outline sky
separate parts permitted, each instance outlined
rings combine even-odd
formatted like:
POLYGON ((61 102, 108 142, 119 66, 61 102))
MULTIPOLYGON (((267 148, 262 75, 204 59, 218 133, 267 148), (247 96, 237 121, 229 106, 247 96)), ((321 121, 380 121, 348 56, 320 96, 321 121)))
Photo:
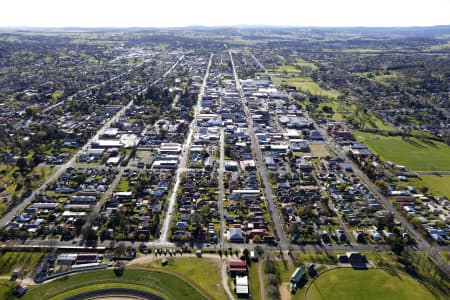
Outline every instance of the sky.
POLYGON ((52 27, 176 27, 197 25, 210 26, 258 25, 293 26, 365 26, 369 27, 450 25, 450 0, 291 0, 160 0, 156 1, 152 0, 1 0, 0 9, 0 27, 17 26, 52 27))

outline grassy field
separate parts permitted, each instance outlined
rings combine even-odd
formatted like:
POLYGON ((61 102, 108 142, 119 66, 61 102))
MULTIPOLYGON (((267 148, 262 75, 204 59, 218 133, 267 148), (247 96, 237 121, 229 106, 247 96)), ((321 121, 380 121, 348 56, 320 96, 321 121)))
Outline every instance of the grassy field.
POLYGON ((131 189, 131 185, 130 187, 128 178, 122 176, 122 177, 119 182, 116 188, 116 191, 124 192, 126 191, 130 191, 131 189))
POLYGON ((337 263, 337 259, 335 254, 333 253, 328 253, 330 254, 324 253, 314 253, 302 252, 297 256, 300 261, 305 264, 309 263, 313 263, 326 264, 332 265, 337 263))
POLYGON ((0 299, 5 300, 14 299, 18 299, 12 295, 12 290, 16 285, 15 281, 5 280, 0 280, 0 299))
POLYGON ((153 289, 145 287, 141 285, 118 283, 109 284, 111 283, 105 283, 103 284, 98 284, 86 286, 80 288, 76 288, 69 291, 63 293, 51 298, 51 300, 64 300, 70 297, 82 294, 83 293, 95 291, 100 290, 106 290, 115 288, 119 288, 135 290, 146 292, 157 295, 162 297, 166 296, 162 293, 153 289))
POLYGON ((32 286, 22 299, 26 300, 43 299, 61 299, 74 293, 83 292, 91 290, 116 287, 130 287, 130 285, 134 285, 136 289, 140 289, 158 294, 167 299, 205 299, 205 297, 194 288, 182 280, 173 275, 162 272, 149 270, 133 269, 130 268, 125 270, 124 274, 120 277, 116 276, 113 270, 109 270, 86 272, 65 277, 55 280, 39 286, 32 286))
POLYGON ((219 262, 219 260, 204 258, 200 259, 196 258, 179 257, 167 259, 169 262, 167 266, 163 267, 160 260, 155 261, 149 265, 153 268, 159 268, 185 276, 196 283, 214 297, 214 299, 226 299, 227 296, 221 284, 221 272, 219 262))
POLYGON ((312 69, 310 70, 317 70, 318 68, 317 66, 312 63, 306 61, 300 58, 297 58, 295 64, 300 67, 312 69))
POLYGON ((360 141, 366 144, 371 150, 380 155, 381 159, 386 161, 388 160, 400 165, 403 165, 412 170, 419 171, 443 171, 450 170, 450 147, 443 143, 432 141, 424 141, 414 138, 403 139, 398 136, 395 137, 383 136, 375 134, 362 132, 354 132, 354 136, 360 141))
POLYGON ((4 276, 7 275, 11 275, 11 272, 16 268, 23 268, 25 272, 25 275, 34 269, 37 264, 44 254, 45 253, 33 252, 7 252, 0 255, 0 275, 4 276))
POLYGON ((251 298, 255 300, 259 299, 263 299, 261 297, 260 288, 260 284, 258 270, 258 264, 262 262, 257 263, 253 262, 250 267, 249 270, 249 287, 251 298))
POLYGON ((38 166, 33 169, 30 174, 26 175, 26 177, 22 176, 17 167, 6 166, 4 165, 0 165, 0 186, 4 186, 6 187, 5 191, 9 196, 18 195, 25 191, 25 179, 28 178, 29 180, 29 188, 32 190, 36 188, 55 172, 55 169, 47 166, 38 166))
POLYGON ((426 50, 437 51, 445 50, 450 48, 450 41, 445 42, 447 43, 442 43, 431 46, 426 50))
POLYGON ((353 104, 348 104, 344 102, 340 101, 327 101, 325 102, 321 102, 318 107, 318 111, 322 111, 324 106, 332 107, 333 113, 330 118, 337 121, 341 121, 345 120, 345 116, 352 114, 356 111, 356 106, 353 104))
POLYGON ((306 61, 300 58, 297 58, 294 64, 277 66, 270 71, 277 73, 292 74, 299 74, 305 71, 313 71, 318 69, 318 67, 312 63, 306 61))
POLYGON ((332 156, 327 145, 323 144, 311 144, 309 145, 311 152, 312 156, 319 157, 323 157, 332 156))
POLYGON ((322 88, 315 82, 311 78, 307 77, 294 77, 292 78, 277 78, 278 83, 281 85, 285 85, 294 87, 298 90, 309 93, 313 95, 322 96, 327 97, 331 99, 335 99, 339 96, 339 92, 334 90, 326 90, 322 88))
POLYGON ((383 270, 378 269, 360 270, 355 270, 348 268, 343 268, 326 272, 318 277, 309 288, 307 292, 307 299, 315 300, 328 299, 343 299, 347 300, 352 299, 375 299, 379 300, 384 299, 388 300, 393 299, 399 300, 402 299, 415 299, 419 300, 434 299, 433 295, 417 281, 407 275, 398 273, 395 277, 383 270))
POLYGON ((418 178, 414 180, 414 184, 415 184, 417 188, 426 187, 428 188, 429 192, 436 196, 446 196, 449 200, 450 198, 450 176, 427 175, 422 175, 418 178))

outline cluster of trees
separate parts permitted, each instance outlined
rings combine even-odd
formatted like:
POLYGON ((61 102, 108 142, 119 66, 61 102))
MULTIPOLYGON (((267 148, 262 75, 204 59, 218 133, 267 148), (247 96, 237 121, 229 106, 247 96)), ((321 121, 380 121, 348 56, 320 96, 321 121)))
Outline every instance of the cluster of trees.
POLYGON ((279 271, 276 267, 273 259, 270 255, 265 259, 264 264, 264 272, 266 275, 268 282, 268 284, 266 288, 269 299, 281 299, 278 287, 281 281, 279 271))

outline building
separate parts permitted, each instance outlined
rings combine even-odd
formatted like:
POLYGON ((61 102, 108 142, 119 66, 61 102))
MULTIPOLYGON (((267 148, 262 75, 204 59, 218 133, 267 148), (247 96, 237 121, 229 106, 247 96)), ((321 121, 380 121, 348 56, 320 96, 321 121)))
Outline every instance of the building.
POLYGON ((246 275, 248 271, 246 262, 241 260, 230 260, 229 262, 228 269, 230 273, 231 276, 233 277, 239 274, 240 275, 246 275))
POLYGON ((249 292, 248 277, 247 275, 242 276, 238 275, 236 275, 235 282, 235 290, 238 297, 246 298, 249 296, 249 292))
POLYGON ((230 242, 235 242, 239 243, 244 242, 243 232, 241 228, 230 228, 229 231, 229 238, 230 242))

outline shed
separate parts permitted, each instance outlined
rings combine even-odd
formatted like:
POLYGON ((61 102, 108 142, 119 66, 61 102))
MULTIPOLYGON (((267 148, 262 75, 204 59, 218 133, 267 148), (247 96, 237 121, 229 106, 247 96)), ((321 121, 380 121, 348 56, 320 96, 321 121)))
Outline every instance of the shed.
POLYGON ((303 278, 305 275, 305 271, 302 267, 298 267, 294 272, 291 277, 290 279, 291 283, 295 283, 296 284, 300 282, 303 278))

